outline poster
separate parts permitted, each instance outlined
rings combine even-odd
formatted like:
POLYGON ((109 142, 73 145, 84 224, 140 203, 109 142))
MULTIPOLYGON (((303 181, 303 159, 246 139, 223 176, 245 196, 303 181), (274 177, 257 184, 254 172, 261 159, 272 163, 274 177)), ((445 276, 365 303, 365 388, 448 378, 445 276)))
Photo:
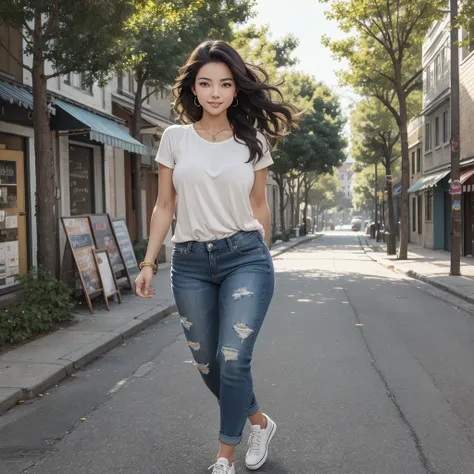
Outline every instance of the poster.
POLYGON ((6 278, 19 274, 19 241, 13 241, 5 243, 6 251, 6 278))
POLYGON ((109 216, 106 213, 101 215, 93 215, 89 216, 91 221, 93 234, 98 248, 107 250, 114 273, 118 273, 124 270, 124 265, 118 246, 112 227, 109 216))
POLYGON ((118 243, 122 253, 125 264, 128 270, 131 275, 136 274, 140 272, 136 259, 132 244, 130 238, 126 223, 124 218, 118 218, 113 220, 113 224, 118 243))
POLYGON ((112 271, 109 260, 105 251, 97 250, 95 253, 102 284, 103 289, 107 297, 116 293, 117 289, 112 271))

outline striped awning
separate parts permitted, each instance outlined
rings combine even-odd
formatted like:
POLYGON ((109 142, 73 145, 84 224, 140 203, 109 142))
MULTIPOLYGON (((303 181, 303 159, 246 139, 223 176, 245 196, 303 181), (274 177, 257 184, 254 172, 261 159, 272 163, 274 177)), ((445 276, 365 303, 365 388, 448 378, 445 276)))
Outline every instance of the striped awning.
POLYGON ((16 85, 8 82, 0 81, 0 98, 7 102, 11 104, 15 104, 30 110, 33 110, 33 97, 32 93, 25 88, 16 85))
POLYGON ((132 153, 141 154, 148 154, 148 148, 130 136, 126 128, 115 121, 94 113, 90 111, 60 100, 56 100, 55 104, 81 124, 81 128, 89 132, 90 139, 107 145, 126 150, 132 153))
POLYGON ((418 192, 434 187, 436 184, 450 173, 450 170, 445 170, 440 172, 423 177, 408 189, 408 193, 414 193, 418 192))

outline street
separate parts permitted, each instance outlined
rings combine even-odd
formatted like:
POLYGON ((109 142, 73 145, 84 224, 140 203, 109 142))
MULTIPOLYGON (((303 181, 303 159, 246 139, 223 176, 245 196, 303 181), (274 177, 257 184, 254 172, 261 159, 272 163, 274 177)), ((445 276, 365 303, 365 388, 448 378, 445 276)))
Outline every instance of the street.
MULTIPOLYGON (((275 296, 255 350, 253 368, 256 393, 262 408, 278 423, 278 431, 271 445, 269 461, 259 472, 277 474, 426 474, 474 474, 474 308, 463 303, 460 311, 453 296, 446 302, 442 293, 378 265, 364 253, 354 232, 331 232, 276 258, 277 285, 275 296)), ((0 472, 6 474, 30 473, 41 474, 203 474, 214 459, 217 446, 218 406, 194 367, 176 314, 124 343, 38 399, 19 406, 0 417, 0 472)), ((235 461, 237 474, 246 472, 244 461, 246 443, 241 443, 235 461)))

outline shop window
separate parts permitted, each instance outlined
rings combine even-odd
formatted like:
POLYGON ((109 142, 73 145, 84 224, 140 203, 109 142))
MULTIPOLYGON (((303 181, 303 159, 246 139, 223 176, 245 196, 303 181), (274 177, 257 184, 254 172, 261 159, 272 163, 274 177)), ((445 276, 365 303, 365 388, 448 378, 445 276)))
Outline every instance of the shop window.
POLYGON ((423 228, 422 219, 422 195, 418 195, 418 234, 421 235, 422 235, 422 226, 423 228))
POLYGON ((433 219, 433 214, 432 216, 433 211, 432 207, 433 203, 433 192, 430 188, 425 194, 425 220, 430 223, 433 219))
POLYGON ((415 152, 412 152, 411 157, 411 161, 412 175, 415 174, 415 152))

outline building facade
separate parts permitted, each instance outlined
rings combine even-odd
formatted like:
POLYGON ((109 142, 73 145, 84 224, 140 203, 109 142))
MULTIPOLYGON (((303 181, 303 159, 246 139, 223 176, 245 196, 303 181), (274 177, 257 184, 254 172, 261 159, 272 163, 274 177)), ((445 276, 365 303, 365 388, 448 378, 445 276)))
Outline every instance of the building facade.
MULTIPOLYGON (((423 137, 422 133, 423 129, 423 117, 417 117, 410 122, 408 126, 408 139, 410 166, 410 187, 421 179, 423 171, 423 137)), ((425 221, 424 216, 423 197, 423 193, 413 193, 409 195, 410 225, 409 241, 418 244, 423 244, 424 226, 425 221)))

